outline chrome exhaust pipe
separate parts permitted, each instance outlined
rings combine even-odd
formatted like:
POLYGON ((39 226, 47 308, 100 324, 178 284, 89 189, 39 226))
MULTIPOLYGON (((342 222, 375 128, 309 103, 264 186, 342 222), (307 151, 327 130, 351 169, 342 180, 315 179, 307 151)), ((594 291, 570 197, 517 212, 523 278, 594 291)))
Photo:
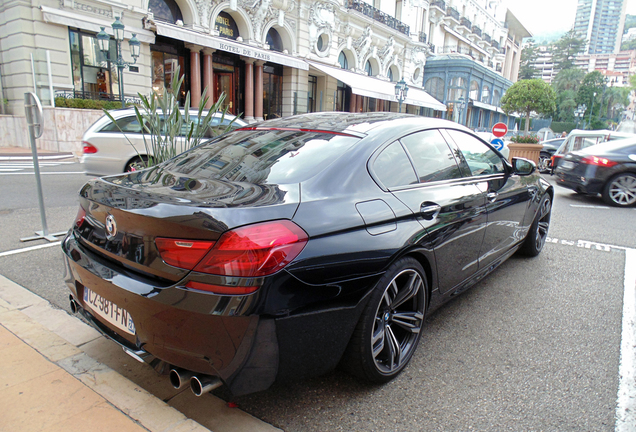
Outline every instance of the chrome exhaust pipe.
POLYGON ((79 306, 75 299, 74 299, 72 295, 70 295, 69 298, 70 304, 70 308, 72 313, 75 314, 78 312, 79 308, 79 306))
POLYGON ((211 376, 204 375, 202 376, 192 376, 190 380, 190 384, 192 392, 198 397, 215 389, 221 386, 222 382, 220 378, 211 376))
POLYGON ((175 389, 179 389, 185 385, 193 376, 195 373, 184 369, 176 368, 172 368, 169 373, 169 379, 171 384, 175 389))

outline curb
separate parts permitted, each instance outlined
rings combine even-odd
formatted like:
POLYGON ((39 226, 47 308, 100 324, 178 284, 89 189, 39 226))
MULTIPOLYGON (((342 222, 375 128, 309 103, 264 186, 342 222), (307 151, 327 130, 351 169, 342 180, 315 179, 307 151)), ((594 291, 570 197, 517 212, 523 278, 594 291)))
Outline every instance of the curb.
MULTIPOLYGON (((114 344, 87 324, 71 316, 65 311, 52 306, 49 302, 8 279, 0 274, 0 324, 51 362, 63 369, 134 421, 151 432, 210 432, 210 430, 110 368, 92 358, 83 351, 83 347, 103 343, 114 344)), ((231 416, 222 427, 215 427, 215 430, 239 431, 278 431, 280 430, 234 407, 231 416)), ((225 408, 225 402, 209 394, 203 402, 207 402, 210 412, 220 406, 225 408)), ((229 417, 219 409, 218 417, 229 417)))
MULTIPOLYGON (((0 153, 0 161, 32 161, 33 159, 32 155, 24 154, 16 154, 12 155, 0 153)), ((54 160, 75 159, 75 155, 72 153, 63 153, 65 154, 43 155, 38 155, 38 159, 43 161, 48 160, 54 160)))

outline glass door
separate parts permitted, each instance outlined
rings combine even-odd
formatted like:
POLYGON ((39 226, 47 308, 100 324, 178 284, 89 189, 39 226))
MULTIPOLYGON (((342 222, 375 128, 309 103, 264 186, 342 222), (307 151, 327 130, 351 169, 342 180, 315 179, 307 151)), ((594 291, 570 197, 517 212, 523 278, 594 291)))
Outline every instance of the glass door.
POLYGON ((214 75, 215 95, 218 97, 221 93, 225 93, 226 97, 221 108, 223 109, 227 108, 228 112, 235 115, 234 91, 233 90, 233 73, 229 73, 217 72, 215 71, 214 75))

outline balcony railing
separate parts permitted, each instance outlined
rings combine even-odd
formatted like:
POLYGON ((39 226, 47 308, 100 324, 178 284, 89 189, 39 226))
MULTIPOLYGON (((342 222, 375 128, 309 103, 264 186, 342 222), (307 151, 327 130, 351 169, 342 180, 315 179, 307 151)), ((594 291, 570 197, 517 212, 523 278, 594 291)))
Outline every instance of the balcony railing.
POLYGON ((437 7, 443 10, 444 11, 446 11, 446 5, 444 0, 433 0, 431 3, 431 7, 437 7))
POLYGON ((460 21, 460 15, 459 11, 452 7, 447 7, 446 14, 446 16, 448 16, 456 20, 456 21, 460 21))
POLYGON ((486 59, 481 53, 471 48, 464 47, 450 46, 445 46, 438 49, 438 54, 448 54, 457 53, 467 55, 473 59, 480 62, 484 63, 486 59))
POLYGON ((491 44, 493 48, 499 49, 499 44, 496 40, 492 40, 491 44))
POLYGON ((472 33, 480 37, 481 37, 482 33, 482 31, 479 27, 475 26, 472 26, 472 33))
POLYGON ((410 35, 410 27, 402 22, 361 0, 346 0, 345 3, 346 8, 355 10, 404 34, 408 36, 410 35))
POLYGON ((467 17, 462 17, 460 21, 460 25, 465 27, 469 29, 473 26, 472 25, 471 21, 466 18, 467 17))
POLYGON ((491 36, 488 34, 484 33, 483 35, 483 39, 488 43, 490 44, 492 39, 491 40, 491 36))
POLYGON ((418 36, 419 42, 424 43, 428 42, 427 41, 427 37, 426 33, 422 32, 419 32, 418 36))

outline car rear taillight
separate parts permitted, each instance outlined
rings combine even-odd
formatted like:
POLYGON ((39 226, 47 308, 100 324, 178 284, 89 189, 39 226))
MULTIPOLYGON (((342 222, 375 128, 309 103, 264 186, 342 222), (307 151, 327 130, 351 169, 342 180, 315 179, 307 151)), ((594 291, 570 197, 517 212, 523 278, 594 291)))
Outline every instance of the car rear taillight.
POLYGON ((204 283, 193 281, 188 281, 185 286, 188 288, 200 291, 204 291, 209 292, 216 294, 228 295, 243 295, 250 294, 258 290, 259 286, 226 286, 211 284, 204 283))
POLYGON ((157 247, 162 258, 169 265, 208 274, 237 277, 260 277, 270 275, 280 270, 297 257, 307 243, 308 238, 306 233, 294 223, 288 220, 279 220, 241 227, 224 233, 217 242, 159 238, 155 240, 157 247))
POLYGON ((198 272, 235 277, 260 277, 272 274, 282 269, 301 253, 308 240, 307 234, 293 222, 287 220, 281 220, 250 225, 225 232, 210 251, 194 270, 198 272))
POLYGON ((85 141, 83 141, 82 144, 82 150, 83 154, 93 154, 98 152, 98 150, 96 147, 89 143, 85 141))
POLYGON ((603 158, 595 156, 587 156, 582 159, 581 162, 590 165, 594 165, 606 167, 611 167, 617 165, 617 162, 615 162, 606 158, 603 158))
POLYGON ((214 244, 214 241, 199 241, 164 238, 156 238, 155 242, 160 255, 164 262, 172 266, 189 270, 192 270, 206 254, 214 244))
POLYGON ((80 207, 76 216, 74 223, 77 228, 80 228, 85 219, 86 215, 86 212, 83 207, 80 206, 80 207))

